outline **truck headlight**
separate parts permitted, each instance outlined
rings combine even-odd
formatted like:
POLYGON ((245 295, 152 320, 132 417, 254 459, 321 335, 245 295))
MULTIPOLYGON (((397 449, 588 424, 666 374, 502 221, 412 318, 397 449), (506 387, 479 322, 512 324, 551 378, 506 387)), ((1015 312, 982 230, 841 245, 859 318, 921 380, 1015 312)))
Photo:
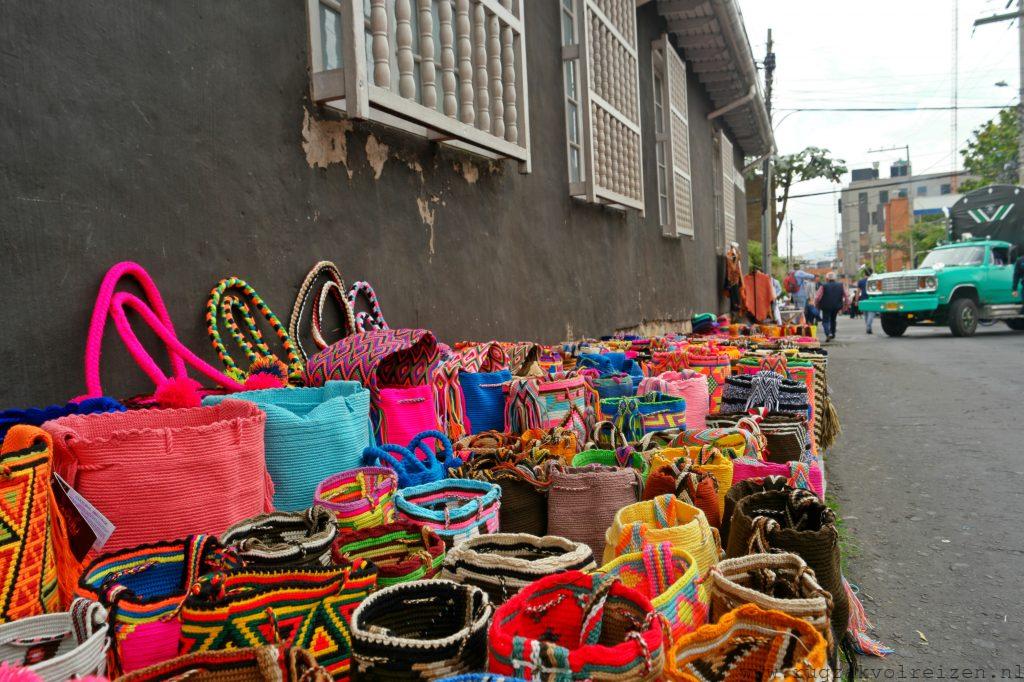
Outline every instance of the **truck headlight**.
POLYGON ((922 276, 918 278, 917 287, 917 292, 931 292, 937 290, 937 279, 933 274, 928 276, 922 276))
POLYGON ((881 280, 877 279, 867 281, 867 289, 869 293, 882 293, 882 284, 881 280))

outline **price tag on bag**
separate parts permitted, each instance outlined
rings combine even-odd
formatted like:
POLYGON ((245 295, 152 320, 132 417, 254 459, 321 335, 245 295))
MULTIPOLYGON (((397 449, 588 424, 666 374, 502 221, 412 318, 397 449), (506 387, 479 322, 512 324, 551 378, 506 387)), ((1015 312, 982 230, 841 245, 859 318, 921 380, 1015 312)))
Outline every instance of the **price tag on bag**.
POLYGON ((52 486, 57 503, 65 519, 72 552, 78 561, 82 561, 90 550, 101 550, 115 530, 114 524, 56 473, 53 473, 52 486))

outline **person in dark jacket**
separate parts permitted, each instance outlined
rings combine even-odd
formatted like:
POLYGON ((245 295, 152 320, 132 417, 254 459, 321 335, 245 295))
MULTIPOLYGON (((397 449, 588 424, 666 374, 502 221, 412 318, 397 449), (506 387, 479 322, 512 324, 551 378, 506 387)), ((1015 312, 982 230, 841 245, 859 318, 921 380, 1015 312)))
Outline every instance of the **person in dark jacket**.
POLYGON ((836 333, 836 320, 846 301, 845 289, 842 284, 837 281, 835 272, 829 272, 826 276, 826 280, 819 291, 816 302, 822 316, 822 323, 827 341, 834 340, 836 333))

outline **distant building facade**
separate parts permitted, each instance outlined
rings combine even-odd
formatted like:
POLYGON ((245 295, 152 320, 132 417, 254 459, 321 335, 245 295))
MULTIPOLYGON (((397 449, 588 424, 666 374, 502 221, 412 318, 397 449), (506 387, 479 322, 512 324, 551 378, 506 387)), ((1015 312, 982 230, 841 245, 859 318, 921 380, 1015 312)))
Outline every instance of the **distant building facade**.
POLYGON ((972 177, 963 171, 912 175, 907 162, 899 161, 890 166, 890 178, 879 178, 878 168, 854 169, 851 173, 851 182, 842 190, 838 208, 841 216, 841 266, 844 274, 853 275, 864 262, 883 255, 886 238, 886 206, 893 199, 908 199, 909 214, 918 220, 922 215, 941 214, 943 207, 951 206, 961 196, 954 191, 965 180, 972 177))

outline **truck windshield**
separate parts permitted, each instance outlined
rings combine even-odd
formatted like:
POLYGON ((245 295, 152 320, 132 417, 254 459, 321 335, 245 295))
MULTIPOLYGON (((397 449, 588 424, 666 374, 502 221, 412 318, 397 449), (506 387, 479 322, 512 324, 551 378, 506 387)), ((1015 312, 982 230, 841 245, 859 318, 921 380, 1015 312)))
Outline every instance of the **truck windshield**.
POLYGON ((967 246, 956 248, 933 250, 921 263, 920 267, 934 267, 940 264, 945 266, 968 265, 979 265, 983 262, 985 250, 983 246, 967 246))

